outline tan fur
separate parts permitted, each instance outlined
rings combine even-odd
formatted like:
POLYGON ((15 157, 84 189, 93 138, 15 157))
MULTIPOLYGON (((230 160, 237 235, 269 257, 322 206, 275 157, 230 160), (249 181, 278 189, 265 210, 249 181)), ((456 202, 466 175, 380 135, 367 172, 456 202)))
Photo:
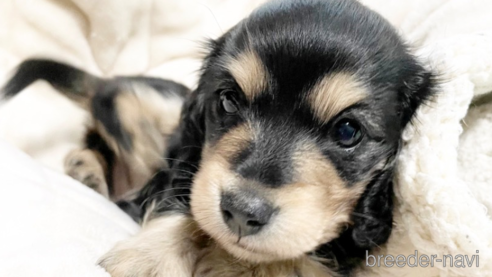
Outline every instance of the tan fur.
POLYGON ((243 91, 246 97, 249 101, 253 101, 253 99, 267 88, 269 77, 267 72, 262 62, 257 53, 253 50, 249 49, 241 53, 236 57, 230 57, 225 65, 226 69, 229 71, 243 91))
MULTIPOLYGON (((338 236, 342 228, 350 224, 350 216, 357 202, 364 190, 367 182, 356 183, 349 186, 339 175, 337 170, 328 159, 324 157, 316 145, 310 142, 305 142, 299 146, 293 157, 294 168, 298 177, 297 183, 280 190, 277 196, 277 203, 290 211, 290 220, 297 220, 305 224, 300 223, 289 230, 294 234, 312 232, 319 229, 320 234, 311 233, 310 238, 318 237, 317 246, 321 242, 330 241, 338 236)), ((299 244, 305 244, 307 249, 308 242, 299 242, 299 244)))
POLYGON ((197 265, 192 277, 282 277, 328 277, 335 275, 321 264, 308 256, 303 256, 297 259, 277 262, 257 264, 239 260, 220 248, 216 247, 215 248, 209 247, 209 249, 204 250, 201 258, 197 261, 197 265))
POLYGON ((86 149, 74 150, 69 153, 65 159, 64 166, 66 174, 77 180, 96 191, 102 195, 108 198, 109 196, 108 186, 105 180, 105 177, 107 169, 106 163, 99 153, 86 149))
MULTIPOLYGON (((255 131, 253 127, 249 123, 245 123, 238 126, 228 131, 227 135, 222 138, 219 142, 214 149, 216 150, 218 155, 223 158, 229 158, 234 155, 241 151, 253 140, 255 135, 255 131)), ((205 145, 202 155, 202 159, 206 160, 210 153, 211 148, 205 145)))
POLYGON ((115 168, 113 173, 114 179, 114 198, 118 199, 125 192, 141 188, 150 178, 157 168, 165 166, 166 162, 162 157, 167 146, 166 139, 178 125, 182 104, 181 100, 174 98, 164 98, 152 89, 140 84, 138 87, 132 87, 125 91, 121 91, 115 100, 119 118, 123 129, 131 136, 132 142, 132 149, 129 151, 120 148, 115 140, 98 121, 96 127, 105 140, 115 152, 118 158, 115 163, 115 168))
POLYGON ((212 241, 201 231, 190 217, 178 214, 169 214, 154 219, 144 225, 142 230, 137 236, 119 243, 100 260, 99 264, 114 277, 219 277, 295 277, 299 276, 306 277, 326 277, 335 276, 327 268, 311 257, 303 256, 297 259, 277 262, 255 264, 235 258, 212 241))
POLYGON ((200 226, 205 231, 230 253, 240 259, 255 262, 269 262, 302 257, 305 253, 313 250, 320 244, 333 239, 337 237, 341 228, 350 223, 350 215, 364 188, 364 184, 356 184, 350 187, 344 183, 331 163, 322 155, 313 142, 299 142, 298 148, 293 159, 296 168, 294 182, 277 189, 269 189, 259 184, 243 179, 230 170, 229 158, 242 150, 246 141, 253 139, 255 131, 247 125, 241 125, 223 136, 214 146, 206 145, 203 151, 203 158, 199 172, 195 176, 191 197, 191 207, 192 213, 200 226), (223 221, 220 209, 220 201, 221 193, 225 191, 233 191, 241 187, 246 187, 257 191, 279 209, 279 214, 257 235, 239 238, 231 232, 223 221))
POLYGON ((311 91, 308 98, 309 103, 317 119, 322 123, 327 123, 332 117, 336 115, 344 109, 358 102, 367 96, 366 88, 351 75, 344 73, 338 73, 336 74, 330 74, 319 81, 311 91))
POLYGON ((169 214, 155 219, 148 222, 136 236, 118 243, 113 249, 101 258, 100 263, 112 277, 191 277, 200 251, 200 237, 196 230, 196 226, 191 218, 187 216, 179 214, 169 214))

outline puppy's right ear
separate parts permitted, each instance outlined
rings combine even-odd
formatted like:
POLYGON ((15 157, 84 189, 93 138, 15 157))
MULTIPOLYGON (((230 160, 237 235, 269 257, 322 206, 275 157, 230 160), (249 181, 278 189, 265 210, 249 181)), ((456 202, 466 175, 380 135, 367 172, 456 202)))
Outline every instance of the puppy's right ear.
POLYGON ((201 159, 202 149, 205 140, 206 128, 205 119, 207 91, 211 90, 209 80, 215 78, 210 69, 213 65, 218 63, 217 60, 223 47, 225 35, 217 40, 208 40, 205 46, 207 54, 203 61, 203 64, 201 69, 202 73, 197 88, 188 99, 183 108, 179 130, 175 138, 175 143, 171 146, 169 155, 174 161, 171 166, 173 175, 172 180, 173 186, 184 183, 191 188, 191 182, 194 174, 198 169, 199 163, 201 159))
MULTIPOLYGON (((202 149, 205 142, 206 128, 206 124, 205 120, 207 91, 209 91, 210 80, 213 76, 209 70, 212 65, 215 64, 218 57, 223 39, 215 41, 209 41, 207 47, 207 55, 204 60, 202 68, 202 74, 197 89, 190 94, 183 106, 179 128, 170 139, 168 146, 168 151, 166 156, 168 160, 170 169, 158 172, 140 193, 139 200, 150 204, 154 201, 153 213, 158 214, 170 211, 176 211, 185 213, 189 213, 189 208, 190 196, 193 178, 198 169, 202 156, 202 149)), ((145 213, 147 208, 143 204, 145 213)))
POLYGON ((173 139, 169 155, 171 162, 173 184, 176 184, 181 181, 186 182, 191 186, 191 180, 198 167, 201 157, 201 153, 205 138, 205 95, 197 90, 195 90, 185 104, 183 108, 179 129, 176 135, 173 139))
MULTIPOLYGON (((193 178, 198 169, 199 163, 201 159, 202 147, 204 142, 205 130, 204 112, 205 108, 203 96, 197 90, 192 93, 184 104, 178 129, 170 138, 168 142, 168 149, 165 158, 168 162, 169 168, 164 168, 157 172, 152 178, 139 192, 137 197, 131 201, 131 205, 139 207, 138 214, 134 217, 142 220, 147 221, 161 214, 172 211, 189 214, 189 197, 193 178)), ((129 205, 128 203, 117 203, 120 207, 129 205)))

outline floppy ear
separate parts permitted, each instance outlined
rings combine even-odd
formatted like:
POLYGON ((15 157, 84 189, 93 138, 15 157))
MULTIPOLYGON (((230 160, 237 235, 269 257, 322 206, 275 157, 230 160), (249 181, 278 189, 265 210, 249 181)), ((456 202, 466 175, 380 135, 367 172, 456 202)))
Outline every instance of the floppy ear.
POLYGON ((352 215, 353 227, 351 236, 356 246, 363 249, 370 249, 378 245, 387 241, 391 233, 393 217, 393 185, 392 181, 393 173, 391 169, 379 173, 366 188, 357 205, 352 215))
MULTIPOLYGON (((346 241, 347 239, 352 240, 351 245, 360 250, 372 248, 387 241, 392 231, 393 211, 393 171, 394 159, 397 155, 398 149, 391 158, 390 164, 387 164, 386 168, 378 173, 367 187, 360 199, 352 215, 353 226, 346 232, 350 232, 350 238, 347 233, 342 239, 346 241)), ((402 130, 412 119, 418 107, 427 101, 434 94, 435 80, 435 74, 426 70, 420 65, 416 64, 412 70, 413 74, 405 81, 400 89, 400 110, 401 126, 402 130)))
POLYGON ((117 202, 118 206, 126 211, 137 221, 144 220, 148 220, 158 215, 169 211, 185 213, 189 213, 189 198, 193 177, 198 168, 199 163, 201 159, 202 146, 204 142, 205 127, 204 120, 204 103, 203 94, 199 94, 198 90, 192 93, 183 106, 179 128, 170 138, 166 158, 168 160, 169 168, 164 168, 157 172, 147 184, 140 190, 135 198, 130 200, 122 200, 117 202), (151 214, 147 213, 151 208, 151 214))
POLYGON ((410 122, 419 106, 429 100, 429 98, 433 95, 435 91, 436 77, 432 72, 425 70, 421 65, 416 65, 416 70, 414 70, 415 73, 409 78, 405 81, 399 91, 401 107, 400 115, 401 119, 401 127, 403 128, 410 122))
POLYGON ((387 241, 391 233, 393 216, 393 203, 392 170, 386 170, 380 172, 366 188, 354 210, 352 217, 353 225, 349 227, 336 239, 326 244, 322 245, 315 251, 315 255, 321 258, 325 258, 328 266, 336 269, 339 274, 348 274, 352 268, 358 265, 360 261, 366 254, 366 250, 369 250, 387 241))
POLYGON ((187 196, 183 199, 189 207, 189 194, 193 177, 196 172, 200 163, 203 145, 205 141, 206 127, 205 120, 206 104, 206 93, 209 89, 209 80, 214 77, 208 70, 215 62, 221 50, 225 35, 217 40, 209 40, 206 44, 206 48, 208 53, 204 59, 203 64, 201 69, 202 73, 197 88, 191 95, 185 104, 183 110, 180 124, 180 128, 174 140, 176 143, 170 146, 169 156, 172 161, 171 170, 171 185, 173 190, 187 196), (183 185, 187 187, 187 191, 179 191, 183 185))
POLYGON ((170 150, 169 156, 171 160, 171 184, 173 188, 183 187, 184 184, 190 189, 193 176, 198 169, 205 137, 205 99, 205 95, 197 90, 191 96, 185 104, 183 111, 179 129, 170 150))
POLYGON ((194 175, 198 170, 201 159, 203 145, 205 141, 205 132, 206 93, 209 83, 209 79, 214 77, 207 73, 210 67, 218 56, 224 39, 222 38, 216 41, 208 41, 208 53, 203 62, 202 68, 202 72, 197 89, 191 93, 184 104, 178 130, 173 134, 168 143, 168 149, 165 158, 168 159, 169 169, 163 169, 156 174, 139 193, 137 197, 132 201, 132 205, 138 205, 140 211, 139 215, 141 219, 147 213, 146 209, 151 205, 153 214, 157 214, 170 211, 189 213, 190 192, 194 175))
MULTIPOLYGON (((386 242, 391 233, 393 217, 393 184, 392 180, 393 176, 395 159, 398 153, 400 147, 399 145, 384 170, 380 171, 366 188, 357 205, 353 213, 352 218, 354 224, 351 231, 351 237, 355 246, 362 249, 370 249, 377 245, 386 242)), ((400 114, 402 130, 412 119, 418 107, 427 101, 433 95, 436 81, 435 74, 426 70, 421 66, 417 64, 410 70, 414 73, 404 81, 399 93, 401 106, 400 114)))

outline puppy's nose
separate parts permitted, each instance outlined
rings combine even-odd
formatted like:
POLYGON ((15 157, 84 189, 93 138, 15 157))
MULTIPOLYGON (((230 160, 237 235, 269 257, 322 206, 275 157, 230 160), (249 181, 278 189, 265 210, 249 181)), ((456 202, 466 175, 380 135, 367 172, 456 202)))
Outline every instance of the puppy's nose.
POLYGON ((268 224, 273 214, 275 213, 275 209, 263 198, 250 192, 243 191, 235 193, 226 193, 222 195, 220 204, 223 217, 225 222, 231 231, 240 236, 244 236, 253 235, 259 232, 264 226, 268 224))

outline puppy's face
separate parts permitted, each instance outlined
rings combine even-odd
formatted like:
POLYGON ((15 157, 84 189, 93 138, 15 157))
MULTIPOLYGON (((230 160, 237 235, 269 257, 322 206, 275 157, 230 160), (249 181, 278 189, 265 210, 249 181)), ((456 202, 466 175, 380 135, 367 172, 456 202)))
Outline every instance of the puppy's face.
MULTIPOLYGON (((201 227, 233 255, 256 262, 295 258, 337 238, 344 230, 360 228, 369 232, 378 222, 354 224, 354 214, 370 217, 385 214, 384 222, 388 222, 388 209, 391 195, 387 193, 402 130, 428 90, 423 70, 409 54, 391 27, 378 16, 353 1, 274 1, 261 8, 214 43, 204 66, 204 71, 193 101, 193 118, 200 121, 201 130, 197 130, 202 150, 198 170, 193 180, 191 199, 192 214, 201 227)), ((379 231, 373 239, 378 243, 387 239, 388 232, 379 231)), ((361 234, 353 233, 354 240, 361 234)))

